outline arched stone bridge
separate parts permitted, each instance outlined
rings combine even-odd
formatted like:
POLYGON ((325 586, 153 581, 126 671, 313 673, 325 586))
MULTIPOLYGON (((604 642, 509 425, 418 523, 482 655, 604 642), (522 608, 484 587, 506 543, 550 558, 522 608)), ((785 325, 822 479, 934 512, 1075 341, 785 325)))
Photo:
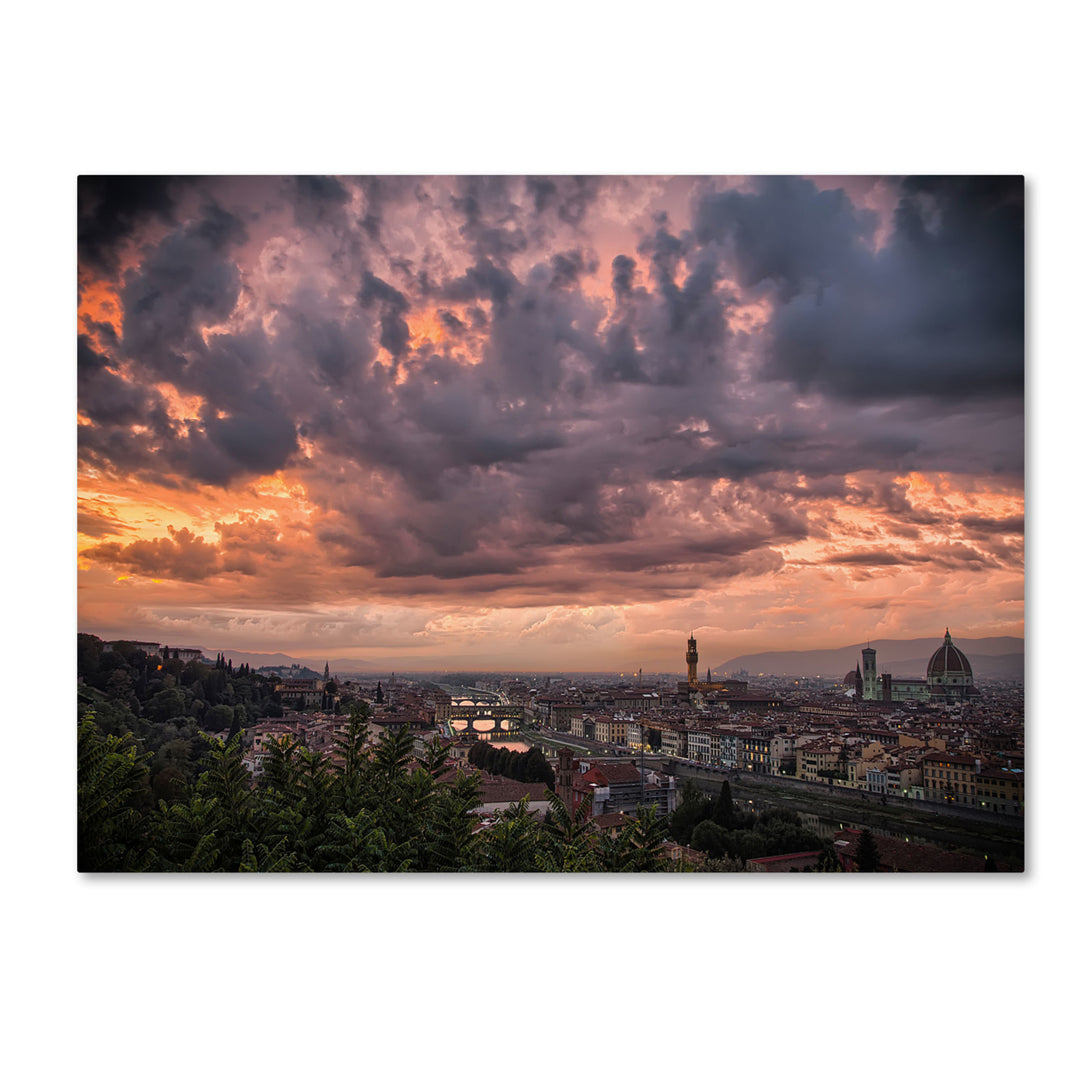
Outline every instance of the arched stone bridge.
POLYGON ((462 731, 467 734, 484 735, 495 733, 513 732, 519 730, 524 712, 523 707, 486 704, 471 705, 455 704, 449 707, 448 719, 452 726, 456 726, 455 721, 466 720, 466 725, 462 731), (481 731, 474 726, 478 721, 491 722, 492 726, 481 731))

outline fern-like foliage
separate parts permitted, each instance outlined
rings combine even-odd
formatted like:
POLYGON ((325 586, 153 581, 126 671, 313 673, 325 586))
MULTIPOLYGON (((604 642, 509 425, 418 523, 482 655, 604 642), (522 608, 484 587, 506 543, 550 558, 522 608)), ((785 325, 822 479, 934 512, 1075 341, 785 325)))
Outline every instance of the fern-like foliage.
POLYGON ((77 853, 79 871, 130 871, 145 869, 150 859, 147 827, 140 807, 146 802, 148 790, 148 755, 142 754, 128 732, 121 736, 100 734, 90 712, 78 727, 77 853))

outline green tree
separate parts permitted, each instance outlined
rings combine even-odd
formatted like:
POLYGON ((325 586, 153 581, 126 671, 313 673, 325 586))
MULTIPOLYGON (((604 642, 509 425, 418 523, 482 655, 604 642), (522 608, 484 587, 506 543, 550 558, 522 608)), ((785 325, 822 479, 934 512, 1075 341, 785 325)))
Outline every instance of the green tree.
POLYGON ((184 715, 185 707, 185 699, 181 691, 174 687, 159 691, 152 696, 146 704, 146 713, 151 722, 158 723, 176 719, 184 715))
POLYGON ((477 870, 496 872, 535 872, 538 868, 538 856, 543 843, 542 827, 529 808, 529 799, 527 795, 517 803, 497 815, 493 824, 482 833, 478 847, 477 870))
POLYGON ((823 846, 818 858, 818 862, 811 872, 826 873, 833 873, 842 872, 843 868, 832 842, 828 841, 823 846))
POLYGON ((142 810, 149 800, 147 755, 141 753, 130 735, 101 735, 90 713, 78 726, 77 755, 77 863, 80 872, 141 870, 148 864, 148 844, 142 810))
POLYGON ((467 758, 469 763, 480 769, 484 769, 486 760, 492 748, 490 742, 478 741, 470 747, 467 758))
POLYGON ((257 812, 261 835, 267 839, 267 850, 288 857, 288 864, 280 863, 279 869, 322 871, 327 857, 322 851, 328 839, 329 821, 336 808, 333 793, 334 779, 328 761, 320 754, 314 753, 291 738, 269 742, 263 777, 258 789, 257 812))
POLYGON ((350 779, 358 774, 366 755, 366 747, 369 731, 370 708, 364 701, 350 705, 349 721, 345 731, 334 738, 335 747, 342 758, 342 771, 345 778, 350 779))
POLYGON ((328 872, 367 872, 385 870, 408 870, 407 853, 390 845, 374 814, 366 810, 360 810, 351 817, 339 811, 332 815, 328 823, 327 834, 321 850, 324 870, 328 872))
POLYGON ((711 820, 703 820, 695 827, 689 841, 691 847, 713 858, 719 858, 730 853, 732 845, 729 831, 711 820))
POLYGON ((77 673, 85 679, 89 680, 99 672, 103 651, 103 640, 93 635, 78 633, 77 638, 77 673))
POLYGON ((635 850, 634 871, 645 872, 666 869, 664 858, 664 844, 667 839, 666 823, 658 814, 655 806, 639 807, 637 817, 632 828, 632 840, 635 850))
POLYGON ((881 864, 880 855, 875 841, 869 830, 862 830, 855 851, 855 861, 858 872, 864 873, 877 871, 881 864))
POLYGON ((652 872, 669 869, 663 849, 668 836, 667 824, 657 815, 655 806, 639 808, 637 818, 628 822, 617 837, 609 832, 598 837, 595 845, 598 864, 597 868, 609 872, 652 872))
POLYGON ((210 872, 222 869, 222 841, 217 834, 220 823, 216 799, 195 794, 186 800, 169 803, 162 800, 154 814, 155 860, 154 870, 177 872, 210 872))
POLYGON ((714 819, 717 824, 726 829, 731 829, 734 825, 736 816, 729 781, 725 779, 722 784, 717 802, 714 819))
POLYGON ((241 858, 238 868, 239 872, 287 872, 294 869, 294 856, 286 850, 286 842, 283 837, 271 849, 265 844, 256 844, 250 839, 244 839, 241 858))
POLYGON ((202 723, 205 730, 214 733, 225 731, 231 727, 234 717, 234 708, 225 704, 218 704, 209 707, 202 718, 202 723))
POLYGON ((538 855, 538 868, 548 872, 580 872, 600 869, 595 849, 589 844, 587 831, 592 799, 587 795, 575 811, 568 807, 556 793, 549 794, 549 821, 545 824, 543 834, 545 843, 538 855))
POLYGON ((217 834, 220 844, 221 870, 238 871, 244 852, 244 839, 251 839, 255 844, 263 841, 256 828, 256 811, 259 801, 250 784, 250 775, 242 760, 242 744, 239 737, 223 744, 216 739, 203 735, 208 751, 208 767, 198 779, 195 790, 214 811, 207 825, 217 834))
POLYGON ((434 798, 427 804, 428 810, 426 819, 432 823, 426 832, 424 848, 418 854, 418 869, 463 871, 476 869, 478 841, 472 811, 482 803, 479 792, 480 779, 478 775, 458 773, 453 783, 436 784, 434 798))
POLYGON ((550 790, 555 790, 556 778, 552 767, 539 747, 532 747, 525 755, 525 762, 524 775, 526 782, 535 783, 545 783, 550 790))
POLYGON ((668 816, 667 823, 670 836, 678 843, 684 845, 688 843, 697 825, 710 815, 711 803, 703 791, 691 780, 686 785, 682 792, 678 807, 668 816))

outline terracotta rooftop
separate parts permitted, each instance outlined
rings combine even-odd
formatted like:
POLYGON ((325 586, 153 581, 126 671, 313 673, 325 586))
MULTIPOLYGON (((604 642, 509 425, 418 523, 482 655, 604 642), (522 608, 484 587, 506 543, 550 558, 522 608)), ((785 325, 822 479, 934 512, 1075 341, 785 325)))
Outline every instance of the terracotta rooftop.
MULTIPOLYGON (((874 836, 874 842, 879 854, 882 868, 887 871, 915 873, 932 872, 936 873, 951 872, 960 873, 985 872, 986 860, 981 856, 947 851, 929 845, 911 842, 889 837, 874 836)), ((859 835, 858 830, 844 830, 836 834, 837 841, 848 841, 842 849, 847 857, 854 859, 859 835)), ((1003 860, 998 866, 999 871, 1013 871, 1021 869, 1007 864, 1003 860)))
POLYGON ((595 766, 590 772, 597 772, 602 775, 604 783, 609 784, 634 783, 641 783, 641 774, 638 768, 628 762, 603 763, 595 766))
POLYGON ((627 824, 632 820, 626 815, 621 812, 612 812, 598 815, 590 819, 590 823, 595 827, 601 829, 607 829, 627 824))
POLYGON ((545 783, 524 783, 501 777, 488 777, 481 783, 480 794, 484 803, 503 802, 517 802, 527 795, 532 803, 549 800, 550 792, 545 783))

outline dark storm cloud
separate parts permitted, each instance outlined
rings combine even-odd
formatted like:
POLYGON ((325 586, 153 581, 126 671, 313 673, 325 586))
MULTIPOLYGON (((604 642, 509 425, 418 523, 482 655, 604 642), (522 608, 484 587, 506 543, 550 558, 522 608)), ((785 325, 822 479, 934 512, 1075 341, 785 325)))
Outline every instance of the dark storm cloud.
POLYGON ((526 177, 525 182, 526 193, 532 198, 533 211, 538 215, 551 211, 563 222, 576 227, 580 225, 599 194, 601 177, 561 177, 526 177))
POLYGON ((916 560, 909 556, 902 556, 887 550, 855 552, 834 556, 820 561, 825 564, 833 564, 859 566, 886 566, 909 565, 916 561, 926 561, 924 560, 916 560))
POLYGON ((381 324, 380 343, 397 361, 409 351, 410 328, 402 315, 411 308, 408 299, 399 291, 369 271, 364 271, 362 287, 357 297, 364 308, 377 307, 381 312, 381 324))
POLYGON ((993 556, 962 543, 953 542, 945 544, 921 544, 902 551, 882 549, 848 552, 834 555, 820 561, 821 565, 872 566, 907 566, 918 567, 932 564, 940 568, 959 570, 982 570, 996 567, 1001 564, 993 556))
POLYGON ((197 479, 214 484, 225 484, 238 475, 268 475, 282 467, 297 448, 295 424, 283 400, 265 383, 259 383, 248 394, 243 411, 223 418, 208 416, 205 420, 206 443, 195 442, 192 453, 192 470, 197 479))
POLYGON ((118 348, 130 371, 124 376, 104 365, 86 341, 80 342, 79 407, 94 425, 79 430, 85 459, 109 461, 154 479, 170 473, 202 482, 225 485, 241 475, 270 472, 284 464, 297 445, 294 424, 279 395, 268 385, 266 367, 274 355, 262 331, 204 337, 202 328, 222 322, 234 311, 242 289, 234 252, 247 238, 246 227, 237 215, 211 201, 203 203, 198 213, 146 250, 140 267, 127 273, 120 294, 124 311, 123 336, 118 348), (200 397, 206 403, 199 419, 173 420, 153 382, 164 379, 182 393, 200 397))
POLYGON ((683 444, 692 452, 681 454, 681 464, 657 468, 655 475, 660 478, 677 479, 720 477, 736 480, 796 470, 801 476, 815 480, 844 475, 855 459, 861 468, 896 469, 919 449, 918 436, 886 423, 866 423, 854 416, 838 423, 827 433, 817 431, 798 415, 774 415, 770 426, 761 424, 759 415, 746 417, 731 415, 724 417, 724 425, 712 434, 722 435, 724 446, 705 448, 702 437, 689 433, 664 437, 664 441, 683 444))
POLYGON ((466 270, 465 274, 447 283, 441 291, 442 299, 453 302, 468 302, 483 299, 490 299, 497 306, 504 306, 519 284, 513 273, 495 265, 488 259, 484 258, 466 270))
POLYGON ((455 336, 462 336, 467 330, 466 324, 461 321, 458 317, 451 312, 446 310, 439 310, 439 317, 441 322, 448 332, 455 336))
POLYGON ((427 199, 421 182, 412 177, 380 176, 357 177, 353 182, 362 194, 366 207, 365 213, 359 224, 365 238, 382 246, 384 240, 384 226, 386 218, 395 206, 412 199, 422 202, 427 199))
POLYGON ((476 177, 463 178, 458 184, 460 195, 451 198, 451 206, 461 215, 462 221, 458 231, 469 244, 476 258, 490 260, 499 265, 505 265, 507 259, 526 250, 530 241, 523 226, 521 209, 513 200, 511 181, 504 177, 476 177))
POLYGON ((595 258, 578 250, 554 253, 550 261, 553 272, 551 282, 553 288, 572 288, 577 286, 583 276, 595 273, 597 266, 595 258))
POLYGON ((201 348, 200 327, 221 322, 233 311, 240 294, 240 274, 228 248, 243 241, 247 232, 239 218, 216 206, 206 206, 202 216, 166 236, 148 252, 138 270, 127 273, 120 295, 124 311, 123 347, 129 357, 160 375, 182 381, 186 351, 201 348))
POLYGON ((350 197, 348 192, 338 180, 332 177, 303 175, 295 178, 296 198, 294 205, 294 212, 297 223, 302 226, 310 226, 319 224, 333 216, 335 212, 349 202, 350 197))
POLYGON ((654 230, 640 241, 637 253, 648 258, 656 292, 632 291, 636 264, 629 256, 619 255, 612 262, 612 289, 617 299, 616 318, 608 329, 606 350, 597 355, 603 378, 624 382, 648 382, 658 385, 681 386, 700 380, 711 381, 708 370, 722 363, 729 337, 725 293, 715 288, 720 274, 719 255, 710 248, 698 248, 689 234, 677 236, 669 231, 666 215, 657 215, 654 230), (683 269, 686 273, 681 286, 676 280, 683 269))
POLYGON ((115 350, 121 342, 115 327, 111 323, 97 321, 87 316, 80 320, 80 325, 88 332, 96 335, 109 348, 115 350))
POLYGON ((788 179, 761 180, 755 194, 728 192, 703 198, 696 219, 697 236, 703 241, 732 244, 738 280, 748 287, 771 283, 778 304, 770 327, 775 341, 763 374, 854 402, 910 397, 965 399, 1020 398, 1023 388, 1023 180, 998 177, 945 178, 904 180, 889 242, 875 255, 868 245, 872 230, 868 215, 855 212, 842 191, 819 192, 807 181, 788 179))
POLYGON ((548 206, 554 203, 557 193, 557 188, 553 179, 540 177, 527 177, 526 182, 526 190, 532 197, 534 211, 538 214, 543 213, 548 206))
POLYGON ((371 326, 365 318, 324 309, 316 300, 305 303, 290 304, 279 309, 286 318, 278 337, 283 339, 281 349, 288 348, 295 355, 315 363, 314 373, 329 386, 340 388, 351 382, 363 381, 364 373, 376 353, 371 338, 371 326))
POLYGON ((630 297, 635 282, 636 268, 635 260, 625 255, 618 255, 612 261, 612 291, 617 300, 624 300, 630 297))
MULTIPOLYGON (((95 350, 88 336, 79 334, 77 344, 77 370, 78 404, 80 413, 94 424, 102 427, 140 425, 149 426, 161 434, 169 429, 170 423, 161 395, 157 391, 121 377, 115 369, 113 361, 105 354, 95 350)), ((80 438, 90 434, 80 428, 80 438)))
POLYGON ((607 381, 627 383, 644 383, 650 381, 645 369, 646 355, 638 348, 632 326, 625 322, 614 322, 607 333, 603 358, 599 371, 601 377, 607 381))
POLYGON ((412 558, 405 558, 398 555, 380 566, 376 573, 376 578, 405 578, 432 577, 441 581, 458 581, 495 576, 502 578, 518 576, 524 572, 520 556, 514 553, 493 554, 484 552, 432 557, 429 552, 425 551, 412 558))
POLYGON ((114 275, 118 268, 119 247, 147 220, 156 219, 168 225, 174 224, 175 194, 176 188, 188 183, 189 179, 160 176, 80 176, 78 182, 78 254, 80 264, 108 276, 114 275))
POLYGON ((1004 534, 1010 534, 1023 535, 1025 528, 1025 520, 1023 516, 1015 515, 999 519, 986 516, 987 515, 961 515, 956 522, 962 527, 970 531, 973 535, 983 537, 1004 534))
POLYGON ((77 372, 79 379, 90 379, 109 365, 109 358, 103 353, 96 351, 91 340, 86 334, 79 334, 77 340, 77 372))
MULTIPOLYGON (((853 470, 900 472, 1023 462, 1012 409, 962 391, 929 400, 900 383, 912 350, 960 337, 942 313, 973 302, 951 278, 956 269, 1003 258, 1007 244, 975 239, 986 215, 1006 215, 1008 205, 919 182, 905 187, 892 238, 876 256, 869 246, 876 224, 842 195, 800 180, 763 181, 752 193, 706 193, 688 230, 651 215, 610 266, 610 293, 602 298, 593 248, 611 252, 585 230, 599 187, 572 179, 360 182, 303 177, 278 184, 280 232, 260 213, 212 199, 150 247, 123 282, 123 342, 79 342, 80 408, 92 423, 79 431, 84 461, 115 464, 162 482, 227 484, 297 464, 309 501, 327 515, 316 541, 335 565, 365 567, 378 576, 463 581, 530 575, 569 591, 606 568, 627 576, 662 569, 671 595, 697 587, 699 566, 712 576, 775 570, 784 560, 773 546, 827 534, 820 512, 811 525, 809 508, 843 500, 900 528, 941 528, 942 514, 914 509, 899 484, 844 482, 853 470), (154 384, 163 380, 202 400, 197 416, 170 420, 154 384), (760 299, 767 332, 737 331, 740 305, 760 299), (409 336, 412 327, 440 324, 447 333, 409 336), (555 561, 576 550, 574 570, 555 561), (412 217, 428 203, 433 219, 412 217)), ((171 567, 190 576, 232 569, 249 575, 268 552, 228 534, 216 564, 188 537, 172 536, 158 548, 108 548, 116 565, 171 567)), ((957 361, 938 351, 942 386, 957 383, 957 361)), ((1008 274, 975 291, 978 298, 1009 295, 1008 274)), ((1009 534, 972 514, 968 536, 1009 534)), ((970 564, 964 549, 933 556, 940 565, 970 564)), ((875 548, 887 538, 868 527, 856 542, 875 548)), ((921 553, 885 552, 899 564, 915 565, 921 553)))
POLYGON ((733 247, 737 280, 742 287, 753 288, 768 280, 776 286, 781 301, 787 302, 803 291, 813 293, 837 279, 849 277, 865 261, 863 243, 871 238, 877 220, 870 212, 858 213, 842 190, 820 191, 812 181, 796 177, 767 177, 759 180, 754 194, 731 190, 701 198, 695 215, 694 228, 699 242, 729 244, 733 247))
POLYGON ((81 534, 97 538, 113 535, 121 535, 131 531, 131 527, 117 517, 114 511, 100 512, 80 499, 77 517, 77 531, 81 534))

